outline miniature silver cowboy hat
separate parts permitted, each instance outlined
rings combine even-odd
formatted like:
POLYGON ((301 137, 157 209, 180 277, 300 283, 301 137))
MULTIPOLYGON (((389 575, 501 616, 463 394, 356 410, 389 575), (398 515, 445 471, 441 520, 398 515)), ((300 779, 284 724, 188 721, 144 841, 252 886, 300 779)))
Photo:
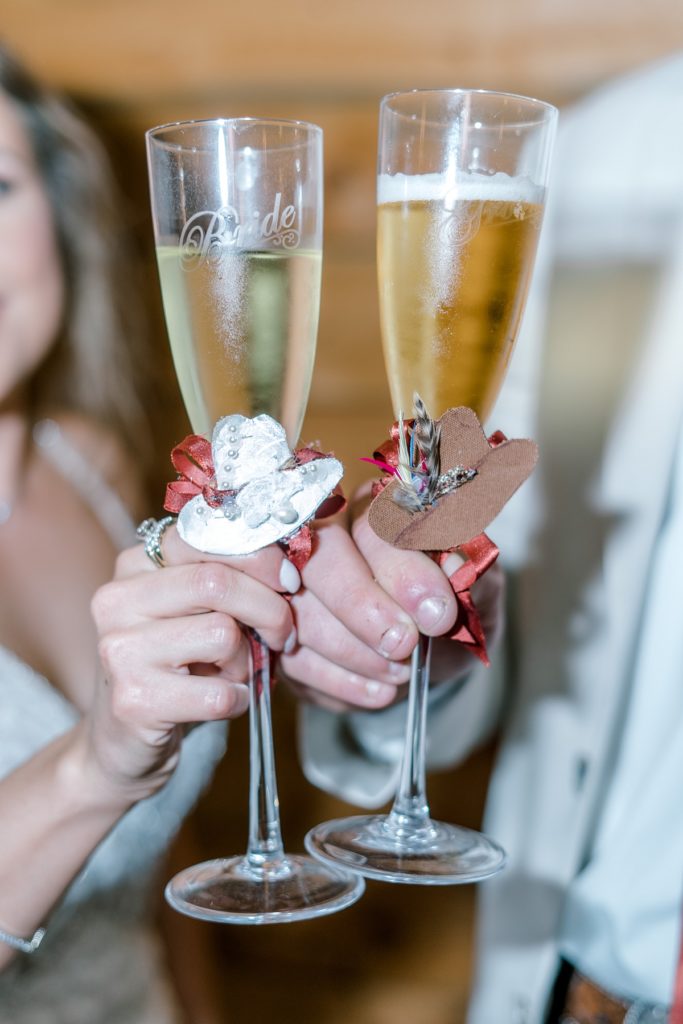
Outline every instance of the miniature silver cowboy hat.
POLYGON ((208 554, 239 555, 252 553, 272 543, 289 538, 314 516, 317 509, 329 496, 342 478, 344 468, 337 459, 325 455, 300 464, 289 447, 283 427, 267 414, 251 418, 232 414, 218 421, 213 432, 211 445, 214 468, 217 500, 209 504, 203 494, 198 494, 185 504, 178 516, 178 534, 191 546, 208 554))

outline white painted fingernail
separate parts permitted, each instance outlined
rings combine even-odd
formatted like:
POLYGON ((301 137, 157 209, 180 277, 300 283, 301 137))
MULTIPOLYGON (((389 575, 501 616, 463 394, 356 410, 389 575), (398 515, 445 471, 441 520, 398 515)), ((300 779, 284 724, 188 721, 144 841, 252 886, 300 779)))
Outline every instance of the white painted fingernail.
POLYGON ((461 556, 456 553, 450 553, 441 566, 445 574, 449 577, 463 565, 465 561, 461 556))
POLYGON ((296 628, 293 628, 284 645, 283 649, 283 653, 288 654, 292 652, 295 647, 297 643, 297 635, 296 628))
POLYGON ((292 594, 297 593, 301 585, 301 578, 299 573, 294 564, 285 558, 281 564, 279 577, 281 586, 287 591, 292 594))

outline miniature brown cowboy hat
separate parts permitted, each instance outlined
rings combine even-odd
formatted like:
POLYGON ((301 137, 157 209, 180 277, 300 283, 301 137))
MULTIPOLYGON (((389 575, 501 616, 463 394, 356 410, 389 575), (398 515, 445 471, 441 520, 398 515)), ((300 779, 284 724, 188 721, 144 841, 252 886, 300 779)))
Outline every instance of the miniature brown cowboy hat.
POLYGON ((465 406, 447 410, 440 421, 440 470, 442 474, 458 466, 476 469, 476 475, 461 486, 436 500, 432 505, 421 511, 412 511, 399 505, 392 497, 399 485, 393 479, 372 502, 369 512, 369 523, 378 536, 398 548, 431 551, 442 551, 462 545, 484 531, 532 471, 538 458, 538 447, 533 441, 525 439, 504 440, 494 446, 489 443, 475 413, 465 406))

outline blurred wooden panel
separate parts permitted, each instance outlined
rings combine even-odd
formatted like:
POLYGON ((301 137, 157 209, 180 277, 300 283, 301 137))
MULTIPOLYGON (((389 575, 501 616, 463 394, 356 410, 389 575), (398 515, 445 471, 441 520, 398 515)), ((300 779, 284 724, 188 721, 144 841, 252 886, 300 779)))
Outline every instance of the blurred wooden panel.
POLYGON ((591 0, 487 0, 478 4, 439 0, 345 0, 344 4, 307 0, 237 4, 222 0, 165 0, 2 0, 2 34, 58 83, 80 93, 138 101, 142 95, 172 96, 203 95, 237 87, 247 94, 316 89, 319 94, 383 92, 396 88, 438 84, 513 88, 562 100, 625 68, 670 51, 682 42, 683 14, 679 0, 608 0, 600 5, 591 0))
MULTIPOLYGON (((317 440, 345 461, 347 491, 371 472, 359 459, 386 435, 391 416, 379 341, 374 252, 377 102, 386 91, 421 86, 466 86, 514 90, 564 104, 614 75, 683 48, 683 6, 679 0, 437 0, 299 0, 238 3, 231 0, 0 0, 0 35, 43 77, 77 97, 107 140, 127 201, 126 215, 138 236, 163 400, 158 411, 159 495, 168 473, 164 455, 187 427, 171 368, 154 261, 144 153, 144 130, 156 124, 189 117, 263 115, 302 118, 321 124, 325 133, 325 258, 318 356, 303 440, 317 440)), ((474 889, 436 890, 371 884, 364 900, 345 914, 287 929, 219 929, 194 921, 192 927, 209 930, 225 965, 225 1020, 375 1024, 462 1024, 472 959, 474 889)), ((246 728, 240 722, 233 728, 230 751, 196 816, 206 857, 243 849, 246 835, 246 728)), ((294 709, 283 692, 276 704, 275 724, 283 818, 288 848, 298 850, 307 827, 347 809, 304 783, 296 761, 294 709)), ((434 815, 477 827, 480 820, 491 750, 429 783, 434 815)))
POLYGON ((390 89, 420 85, 463 85, 513 89, 564 102, 610 76, 683 46, 683 7, 678 0, 612 0, 599 5, 592 0, 482 0, 477 5, 451 0, 347 0, 343 5, 311 0, 238 4, 223 0, 165 0, 2 0, 1 36, 47 80, 76 94, 111 145, 145 260, 148 299, 159 347, 161 372, 170 375, 148 215, 143 130, 166 121, 217 116, 260 115, 311 120, 325 128, 326 208, 325 276, 316 368, 305 431, 352 460, 357 472, 358 434, 372 443, 385 433, 390 413, 380 348, 375 273, 375 172, 378 99, 390 89), (342 437, 327 435, 327 424, 339 425, 342 412, 348 421, 342 437))
MULTIPOLYGON (((83 103, 109 144, 130 204, 129 212, 144 254, 149 302, 159 354, 159 368, 181 420, 183 415, 170 369, 152 251, 144 150, 144 130, 156 124, 191 117, 262 115, 308 119, 321 125, 325 133, 325 261, 318 356, 305 432, 349 461, 350 483, 366 474, 358 456, 385 434, 391 416, 379 342, 374 256, 377 103, 386 90, 412 86, 459 85, 510 89, 564 102, 616 73, 668 53, 683 44, 683 7, 678 0, 610 0, 600 5, 591 0, 485 0, 477 5, 451 0, 425 0, 417 5, 407 0, 347 0, 343 5, 311 0, 238 4, 223 0, 164 0, 2 0, 1 34, 36 71, 83 103), (337 436, 342 412, 348 423, 342 437, 337 436)), ((165 414, 162 427, 171 437, 183 428, 165 414)))

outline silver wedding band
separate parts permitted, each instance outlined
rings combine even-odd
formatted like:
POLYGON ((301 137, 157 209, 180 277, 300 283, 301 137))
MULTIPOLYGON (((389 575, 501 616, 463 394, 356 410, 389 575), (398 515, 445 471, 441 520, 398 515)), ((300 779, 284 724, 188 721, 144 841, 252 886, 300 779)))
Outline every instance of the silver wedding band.
POLYGON ((161 544, 166 529, 175 522, 175 516, 169 515, 159 520, 152 518, 147 518, 140 523, 136 531, 138 537, 143 540, 145 553, 157 568, 164 568, 166 564, 163 555, 161 544))

